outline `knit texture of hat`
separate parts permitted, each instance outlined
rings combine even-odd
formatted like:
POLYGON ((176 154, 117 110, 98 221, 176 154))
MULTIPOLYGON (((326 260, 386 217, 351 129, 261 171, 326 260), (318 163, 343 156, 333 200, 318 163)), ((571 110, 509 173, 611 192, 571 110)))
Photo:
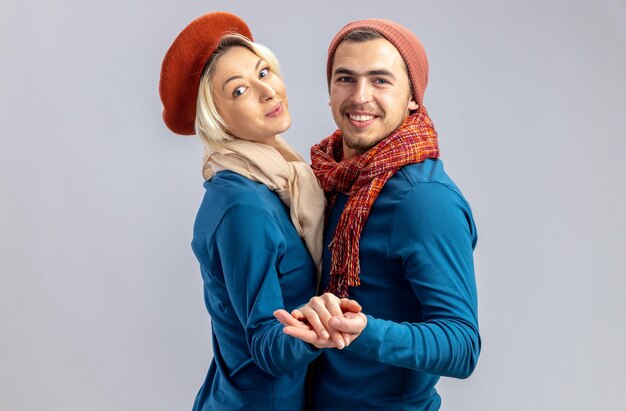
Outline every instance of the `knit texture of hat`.
POLYGON ((424 93, 428 82, 428 60, 423 46, 419 39, 409 30, 405 27, 395 22, 383 19, 367 19, 351 22, 344 26, 335 36, 331 42, 328 50, 327 71, 327 80, 330 88, 332 70, 333 58, 337 48, 346 35, 357 29, 369 28, 378 32, 390 42, 394 45, 402 57, 407 67, 409 78, 412 85, 413 96, 419 105, 421 111, 424 93))
POLYGON ((224 35, 238 33, 253 41, 251 33, 246 23, 236 15, 224 12, 214 12, 201 16, 193 21, 181 31, 168 50, 163 60, 160 77, 159 92, 163 107, 163 119, 168 128, 176 134, 187 135, 195 135, 195 124, 196 108, 199 86, 204 67, 224 35))

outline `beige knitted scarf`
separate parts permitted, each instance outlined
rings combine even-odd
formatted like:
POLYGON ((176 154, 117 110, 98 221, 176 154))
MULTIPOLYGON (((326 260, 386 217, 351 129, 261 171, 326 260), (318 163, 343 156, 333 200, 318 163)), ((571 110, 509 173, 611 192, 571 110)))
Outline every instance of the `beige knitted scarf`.
POLYGON ((321 266, 324 213, 326 202, 324 194, 313 172, 309 166, 281 137, 276 137, 276 147, 240 139, 236 139, 228 143, 223 147, 206 149, 203 170, 203 177, 208 180, 217 172, 223 170, 230 170, 251 180, 263 184, 278 195, 282 202, 289 207, 291 220, 299 235, 305 242, 306 246, 318 269, 318 275, 321 266))

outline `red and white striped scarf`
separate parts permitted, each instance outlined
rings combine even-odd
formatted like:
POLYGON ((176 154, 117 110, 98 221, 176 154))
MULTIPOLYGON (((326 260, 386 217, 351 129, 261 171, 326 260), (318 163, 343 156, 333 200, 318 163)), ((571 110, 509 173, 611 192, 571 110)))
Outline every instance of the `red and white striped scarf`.
POLYGON ((431 120, 424 110, 407 117, 400 127, 368 151, 346 160, 341 160, 343 155, 342 140, 342 133, 339 129, 311 149, 312 167, 328 199, 328 210, 332 209, 338 193, 346 193, 349 197, 335 230, 330 246, 331 256, 330 283, 326 290, 344 298, 348 296, 348 287, 360 285, 359 243, 362 230, 366 223, 372 206, 386 182, 401 168, 410 164, 423 162, 426 158, 439 158, 437 133, 431 120))

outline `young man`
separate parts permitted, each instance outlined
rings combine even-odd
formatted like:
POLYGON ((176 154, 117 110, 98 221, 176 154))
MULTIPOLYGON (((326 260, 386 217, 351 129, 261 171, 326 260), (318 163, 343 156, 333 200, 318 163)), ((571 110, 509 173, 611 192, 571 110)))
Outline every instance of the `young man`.
MULTIPOLYGON (((312 148, 312 166, 328 197, 330 207, 325 235, 322 283, 323 290, 359 301, 363 313, 342 315, 338 301, 319 296, 292 314, 299 319, 306 318, 313 328, 352 334, 356 339, 343 350, 327 350, 318 358, 313 371, 312 399, 315 410, 438 410, 441 400, 434 387, 440 376, 467 378, 475 368, 480 350, 477 314, 477 299, 472 255, 477 235, 470 208, 460 191, 444 171, 439 155, 437 134, 422 102, 428 77, 427 59, 420 41, 405 27, 387 20, 373 19, 352 22, 339 31, 329 47, 327 71, 332 113, 339 130, 312 148)), ((294 325, 285 328, 285 332, 307 341, 310 335, 294 325)))

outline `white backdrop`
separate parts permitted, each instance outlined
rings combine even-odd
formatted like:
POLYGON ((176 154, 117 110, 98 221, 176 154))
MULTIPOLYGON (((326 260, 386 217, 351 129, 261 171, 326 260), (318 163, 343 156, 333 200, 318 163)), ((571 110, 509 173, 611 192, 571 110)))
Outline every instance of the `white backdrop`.
POLYGON ((434 1, 334 1, 330 2, 110 0, 106 2, 63 0, 59 2, 7 0, 0 11, 0 410, 188 410, 203 380, 211 357, 209 319, 204 309, 200 273, 190 247, 192 225, 202 194, 201 146, 195 139, 175 136, 163 126, 157 89, 161 59, 175 36, 190 20, 210 11, 227 10, 245 18, 257 40, 273 49, 283 65, 294 123, 286 137, 308 158, 308 147, 333 130, 325 84, 325 50, 334 33, 351 19, 386 17, 408 26, 424 41, 432 71, 424 101, 438 129, 445 167, 472 204, 479 230, 479 243, 475 254, 483 351, 474 376, 464 381, 443 378, 439 386, 446 411, 613 410, 624 407, 626 279, 626 183, 626 0, 434 1))

